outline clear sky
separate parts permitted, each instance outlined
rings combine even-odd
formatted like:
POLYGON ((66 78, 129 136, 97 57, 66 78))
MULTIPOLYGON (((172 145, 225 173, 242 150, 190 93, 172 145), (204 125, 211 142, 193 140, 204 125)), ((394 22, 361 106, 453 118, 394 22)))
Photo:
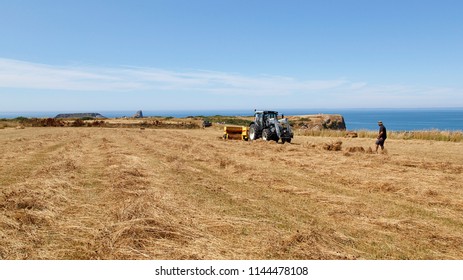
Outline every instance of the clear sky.
POLYGON ((91 111, 120 110, 165 110, 317 108, 388 108, 463 107, 463 1, 391 0, 300 0, 97 0, 0 0, 0 111, 91 111))

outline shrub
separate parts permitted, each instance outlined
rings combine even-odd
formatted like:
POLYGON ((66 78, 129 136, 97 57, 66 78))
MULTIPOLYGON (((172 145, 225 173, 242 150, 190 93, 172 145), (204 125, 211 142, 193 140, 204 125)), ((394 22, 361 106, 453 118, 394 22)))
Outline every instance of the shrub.
POLYGON ((71 126, 76 127, 80 127, 85 125, 85 122, 84 121, 80 119, 76 119, 76 120, 72 122, 71 126))
POLYGON ((13 119, 13 120, 21 122, 24 122, 29 120, 29 118, 21 116, 18 117, 13 119))

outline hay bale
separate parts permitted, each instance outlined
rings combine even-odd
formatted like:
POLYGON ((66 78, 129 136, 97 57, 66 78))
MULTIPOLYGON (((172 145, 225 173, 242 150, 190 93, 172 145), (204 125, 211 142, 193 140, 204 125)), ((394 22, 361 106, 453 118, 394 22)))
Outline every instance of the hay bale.
POLYGON ((364 153, 365 151, 366 150, 362 147, 348 147, 346 150, 351 153, 357 153, 359 152, 364 153))
POLYGON ((324 143, 323 145, 323 149, 330 151, 340 151, 342 148, 342 141, 339 140, 333 143, 324 143))
POLYGON ((353 131, 347 131, 345 137, 348 138, 356 138, 358 137, 358 133, 353 131))
POLYGON ((336 151, 340 151, 342 148, 342 141, 339 141, 339 140, 335 142, 333 146, 333 150, 336 151))
POLYGON ((326 150, 331 150, 332 148, 332 144, 326 143, 323 144, 323 149, 326 150))

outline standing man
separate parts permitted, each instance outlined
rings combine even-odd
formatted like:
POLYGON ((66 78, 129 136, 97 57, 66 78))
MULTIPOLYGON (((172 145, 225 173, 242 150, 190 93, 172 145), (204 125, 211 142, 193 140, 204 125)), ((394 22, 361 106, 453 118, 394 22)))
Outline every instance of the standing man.
POLYGON ((381 148, 381 150, 384 150, 384 143, 387 137, 387 133, 386 128, 383 124, 382 121, 378 121, 379 131, 376 143, 376 153, 378 150, 379 145, 381 148))

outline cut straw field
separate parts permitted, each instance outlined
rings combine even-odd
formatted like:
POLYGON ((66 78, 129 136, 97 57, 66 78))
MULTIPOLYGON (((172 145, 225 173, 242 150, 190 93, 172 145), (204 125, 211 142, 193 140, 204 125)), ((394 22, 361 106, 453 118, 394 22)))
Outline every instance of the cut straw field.
POLYGON ((0 259, 463 259, 463 143, 393 139, 386 141, 386 152, 378 154, 363 152, 374 145, 374 139, 297 136, 291 144, 257 141, 251 142, 222 140, 220 129, 212 128, 187 130, 173 129, 103 128, 91 127, 47 127, 19 129, 6 128, 0 130, 0 259), (325 150, 326 145, 341 140, 340 151, 325 150))

